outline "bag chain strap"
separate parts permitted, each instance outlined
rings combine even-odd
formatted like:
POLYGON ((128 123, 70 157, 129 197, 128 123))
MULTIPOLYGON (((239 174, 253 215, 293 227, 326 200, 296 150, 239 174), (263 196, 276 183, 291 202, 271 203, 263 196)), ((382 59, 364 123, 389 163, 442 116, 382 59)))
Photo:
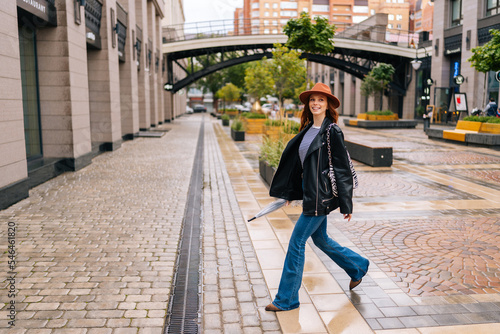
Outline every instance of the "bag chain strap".
MULTIPOLYGON (((330 178, 332 185, 332 192, 334 197, 338 197, 338 193, 337 189, 335 176, 333 168, 331 149, 330 140, 330 135, 331 129, 334 125, 334 123, 332 123, 329 127, 327 133, 327 146, 328 150, 329 168, 329 172, 328 174, 330 178)), ((348 157, 349 165, 353 179, 353 189, 356 189, 358 186, 358 179, 349 153, 346 148, 346 152, 348 157)))

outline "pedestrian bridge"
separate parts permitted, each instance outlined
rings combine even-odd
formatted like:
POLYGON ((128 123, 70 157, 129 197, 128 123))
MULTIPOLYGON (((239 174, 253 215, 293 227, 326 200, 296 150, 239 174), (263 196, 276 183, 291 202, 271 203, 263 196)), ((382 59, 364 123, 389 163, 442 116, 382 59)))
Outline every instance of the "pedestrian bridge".
MULTIPOLYGON (((262 59, 263 57, 272 58, 272 50, 275 43, 285 44, 288 37, 281 33, 270 34, 266 32, 265 25, 256 28, 254 19, 247 26, 243 25, 238 31, 238 35, 230 31, 230 27, 234 27, 234 21, 224 22, 228 20, 195 23, 195 28, 186 25, 178 26, 172 26, 164 28, 164 37, 162 53, 166 55, 169 78, 165 89, 175 92, 205 76, 228 67, 243 63, 262 59), (203 68, 195 73, 194 68, 189 69, 184 66, 180 60, 204 55, 211 55, 219 59, 215 65, 203 64, 203 68), (183 78, 175 78, 173 72, 173 66, 177 66, 185 70, 187 76, 183 78), (223 55, 232 52, 234 56, 229 59, 223 55)), ((388 87, 399 95, 405 95, 411 68, 410 63, 417 55, 415 48, 418 43, 418 34, 411 33, 399 30, 387 29, 387 14, 376 14, 361 24, 350 26, 336 24, 337 32, 333 40, 334 46, 333 52, 327 55, 305 53, 301 55, 310 61, 319 63, 339 69, 361 79, 379 62, 392 64, 396 70, 393 80, 388 87)), ((432 51, 420 49, 419 59, 432 51)), ((274 31, 282 32, 282 26, 274 31)))

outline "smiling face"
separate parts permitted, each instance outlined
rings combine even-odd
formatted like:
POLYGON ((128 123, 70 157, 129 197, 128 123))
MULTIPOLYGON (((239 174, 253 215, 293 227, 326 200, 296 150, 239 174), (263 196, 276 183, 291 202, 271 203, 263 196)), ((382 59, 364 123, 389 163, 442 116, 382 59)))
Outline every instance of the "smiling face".
POLYGON ((321 116, 325 117, 327 106, 328 108, 328 103, 327 96, 322 94, 318 94, 316 93, 309 96, 309 107, 314 117, 321 116))

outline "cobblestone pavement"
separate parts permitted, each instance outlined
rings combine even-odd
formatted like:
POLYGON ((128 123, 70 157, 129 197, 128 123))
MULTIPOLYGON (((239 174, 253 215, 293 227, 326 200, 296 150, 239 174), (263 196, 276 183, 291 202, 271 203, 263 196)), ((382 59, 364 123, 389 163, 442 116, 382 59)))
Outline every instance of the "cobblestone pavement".
MULTIPOLYGON (((124 143, 121 149, 97 156, 91 165, 77 172, 64 174, 30 190, 30 197, 0 212, 2 226, 15 221, 17 228, 15 239, 17 252, 16 287, 19 291, 15 303, 17 313, 15 327, 6 330, 9 298, 6 293, 7 282, 2 274, 0 301, 0 333, 162 333, 165 322, 190 178, 201 121, 208 121, 208 116, 195 115, 181 118, 163 127, 171 130, 161 138, 141 138, 124 143)), ((201 329, 205 333, 274 333, 280 330, 275 314, 263 312, 262 306, 270 301, 269 294, 232 190, 212 129, 209 125, 206 130, 204 174, 205 180, 203 207, 203 287, 201 291, 203 298, 201 329)), ((6 273, 7 227, 0 230, 1 272, 6 273)))
MULTIPOLYGON (((336 240, 368 257, 371 262, 369 273, 358 288, 349 292, 347 275, 312 245, 307 246, 300 309, 276 314, 262 310, 276 292, 288 240, 301 208, 288 207, 248 224, 246 220, 271 201, 266 186, 258 175, 258 155, 260 136, 251 134, 244 143, 234 143, 219 122, 205 115, 184 116, 163 127, 171 130, 161 138, 140 138, 127 142, 118 150, 97 156, 91 165, 77 172, 64 174, 31 190, 30 197, 0 212, 0 238, 7 241, 5 222, 16 223, 17 274, 16 329, 6 329, 9 299, 5 293, 8 282, 2 278, 0 300, 0 333, 162 333, 173 281, 176 259, 200 125, 205 122, 204 139, 202 221, 201 306, 199 323, 202 333, 396 333, 421 334, 500 333, 500 327, 500 217, 500 152, 428 140, 421 129, 371 130, 343 128, 347 139, 383 143, 394 147, 394 165, 388 168, 373 168, 355 162, 361 185, 355 194, 355 217, 348 225, 334 212, 328 218, 328 232, 336 240)), ((7 273, 7 244, 1 241, 0 271, 7 273)))

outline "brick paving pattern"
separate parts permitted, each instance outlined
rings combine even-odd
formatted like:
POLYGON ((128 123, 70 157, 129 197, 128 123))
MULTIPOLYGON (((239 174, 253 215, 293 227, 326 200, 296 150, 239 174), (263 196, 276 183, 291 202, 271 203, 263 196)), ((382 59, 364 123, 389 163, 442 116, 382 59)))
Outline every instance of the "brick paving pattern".
POLYGON ((422 165, 452 165, 468 163, 469 164, 500 164, 500 157, 492 156, 483 154, 464 151, 460 151, 454 150, 455 151, 441 152, 394 152, 394 158, 400 160, 407 161, 413 164, 422 165))
POLYGON ((208 334, 229 333, 256 333, 280 333, 278 321, 274 313, 264 311, 264 307, 270 302, 269 293, 258 261, 234 192, 212 126, 205 126, 205 141, 203 215, 203 322, 202 333, 208 334))
MULTIPOLYGON (((161 333, 169 296, 189 181, 189 172, 192 167, 199 123, 180 122, 171 133, 167 133, 162 139, 138 139, 125 143, 120 150, 95 157, 91 165, 77 172, 64 174, 31 190, 30 197, 0 212, 0 221, 15 221, 18 228, 16 239, 18 252, 17 283, 18 293, 16 307, 18 311, 17 327, 37 334, 41 328, 45 333, 93 328, 108 332, 124 333, 123 327, 135 332, 161 333)), ((6 317, 5 306, 1 304, 0 317, 3 328, 6 317)), ((1 302, 8 302, 7 295, 0 294, 1 302)), ((5 253, 6 243, 2 242, 0 252, 5 253)), ((0 237, 4 240, 6 229, 2 229, 0 237)))
POLYGON ((441 296, 459 294, 500 293, 500 234, 498 229, 500 219, 491 217, 477 219, 469 218, 393 221, 386 220, 368 221, 355 221, 347 226, 341 222, 334 225, 356 243, 380 269, 392 274, 392 278, 404 291, 413 296, 441 296))

